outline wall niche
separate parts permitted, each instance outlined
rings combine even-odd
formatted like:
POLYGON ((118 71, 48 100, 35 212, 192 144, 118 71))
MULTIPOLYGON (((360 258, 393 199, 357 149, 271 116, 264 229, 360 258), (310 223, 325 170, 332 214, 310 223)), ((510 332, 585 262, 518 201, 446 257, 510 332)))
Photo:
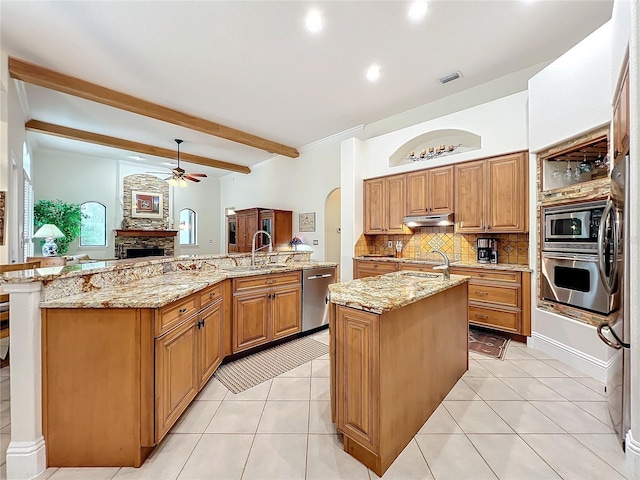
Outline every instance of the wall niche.
POLYGON ((395 151, 389 158, 389 166, 392 167, 420 162, 424 162, 424 167, 427 168, 429 161, 479 149, 481 148, 481 137, 473 133, 467 131, 455 129, 441 129, 424 133, 406 142, 395 151))

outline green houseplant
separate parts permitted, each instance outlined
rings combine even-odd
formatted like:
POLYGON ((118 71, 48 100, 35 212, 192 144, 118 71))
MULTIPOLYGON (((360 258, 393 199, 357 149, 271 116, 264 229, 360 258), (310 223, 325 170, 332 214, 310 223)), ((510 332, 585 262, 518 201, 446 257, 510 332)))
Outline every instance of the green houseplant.
POLYGON ((55 201, 47 200, 39 200, 34 207, 34 222, 36 230, 45 224, 52 224, 58 227, 65 236, 56 240, 58 247, 58 255, 64 255, 68 251, 69 245, 77 237, 80 235, 82 218, 81 208, 80 204, 67 203, 57 199, 55 201))

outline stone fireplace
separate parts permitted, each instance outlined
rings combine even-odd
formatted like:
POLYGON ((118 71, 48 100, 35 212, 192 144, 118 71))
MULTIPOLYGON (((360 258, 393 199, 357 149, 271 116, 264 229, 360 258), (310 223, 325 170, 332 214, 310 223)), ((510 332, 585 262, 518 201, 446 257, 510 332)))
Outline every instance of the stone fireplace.
POLYGON ((175 238, 178 232, 177 230, 116 230, 115 243, 115 257, 119 259, 130 258, 137 258, 147 256, 175 256, 175 238))

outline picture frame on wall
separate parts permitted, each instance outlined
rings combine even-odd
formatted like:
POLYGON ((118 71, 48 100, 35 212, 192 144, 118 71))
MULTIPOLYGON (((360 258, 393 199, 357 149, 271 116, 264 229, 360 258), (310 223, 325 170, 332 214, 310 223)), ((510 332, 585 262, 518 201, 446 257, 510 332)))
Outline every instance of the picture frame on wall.
POLYGON ((315 232, 316 230, 315 216, 315 212, 308 213, 299 213, 299 232, 315 232))
POLYGON ((132 218, 156 218, 160 219, 163 218, 163 196, 161 193, 157 193, 137 191, 132 191, 132 199, 131 214, 132 218))

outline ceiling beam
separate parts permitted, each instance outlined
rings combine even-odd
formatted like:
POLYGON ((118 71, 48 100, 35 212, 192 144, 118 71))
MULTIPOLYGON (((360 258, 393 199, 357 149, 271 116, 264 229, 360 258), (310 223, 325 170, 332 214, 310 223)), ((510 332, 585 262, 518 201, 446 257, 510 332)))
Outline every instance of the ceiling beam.
POLYGON ((36 85, 54 90, 155 119, 215 136, 277 154, 296 159, 299 155, 297 149, 248 133, 166 107, 74 77, 51 70, 13 57, 9 57, 9 73, 12 78, 36 85))
MULTIPOLYGON (((143 154, 150 155, 175 160, 177 155, 177 151, 117 138, 71 128, 40 121, 36 120, 30 120, 25 124, 25 128, 29 131, 47 134, 63 138, 86 142, 125 150, 143 154)), ((247 174, 251 172, 250 168, 246 166, 240 165, 181 152, 180 156, 181 160, 190 163, 247 174)))

